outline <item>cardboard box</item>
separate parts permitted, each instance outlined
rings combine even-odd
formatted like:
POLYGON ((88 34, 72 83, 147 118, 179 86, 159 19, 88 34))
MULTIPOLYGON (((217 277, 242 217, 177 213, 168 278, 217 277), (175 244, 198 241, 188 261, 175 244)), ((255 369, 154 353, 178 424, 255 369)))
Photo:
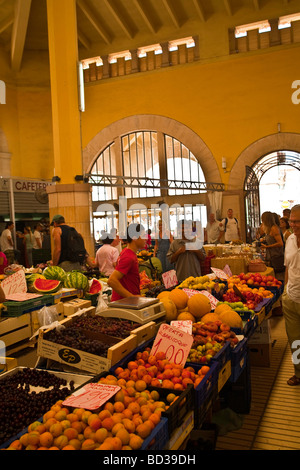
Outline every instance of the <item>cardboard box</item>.
POLYGON ((268 319, 265 319, 256 329, 252 335, 249 339, 249 345, 258 344, 267 344, 271 343, 271 334, 270 323, 268 319))
POLYGON ((249 344, 249 354, 250 362, 251 366, 268 367, 270 366, 271 362, 271 351, 272 347, 270 342, 265 344, 249 344))
POLYGON ((78 299, 78 298, 72 300, 68 302, 63 303, 64 309, 64 317, 67 317, 74 314, 75 313, 79 310, 84 309, 91 307, 91 302, 90 300, 82 299, 78 299))
POLYGON ((4 357, 0 357, 0 374, 6 372, 15 368, 16 366, 17 368, 18 363, 16 358, 4 357))
MULTIPOLYGON (((47 340, 47 333, 50 330, 41 330, 39 333, 37 349, 38 356, 52 360, 90 373, 97 374, 109 370, 115 364, 126 356, 137 347, 137 336, 132 334, 123 340, 105 335, 100 333, 89 331, 84 332, 87 338, 96 339, 105 343, 111 345, 107 351, 106 357, 96 355, 55 343, 47 340)), ((72 323, 72 317, 68 317, 59 323, 66 326, 72 323)), ((95 307, 90 307, 86 313, 95 314, 95 307)))

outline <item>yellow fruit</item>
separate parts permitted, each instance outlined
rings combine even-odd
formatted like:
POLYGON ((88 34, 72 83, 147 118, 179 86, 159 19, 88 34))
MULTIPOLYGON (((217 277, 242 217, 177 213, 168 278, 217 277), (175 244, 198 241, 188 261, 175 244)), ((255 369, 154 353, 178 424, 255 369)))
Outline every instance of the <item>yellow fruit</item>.
POLYGON ((190 312, 186 311, 181 313, 177 316, 177 320, 182 321, 189 321, 189 320, 195 323, 196 321, 195 317, 190 313, 190 312))
POLYGON ((200 318, 211 311, 211 304, 208 298, 204 295, 200 293, 196 294, 189 298, 188 303, 188 308, 190 313, 196 318, 200 318))
POLYGON ((165 296, 161 300, 162 303, 166 312, 165 316, 167 322, 170 322, 177 319, 177 314, 178 314, 176 305, 175 304, 170 298, 165 296))
POLYGON ((187 307, 188 299, 188 295, 181 289, 178 288, 174 289, 170 292, 169 297, 174 303, 175 304, 177 309, 183 309, 187 307))

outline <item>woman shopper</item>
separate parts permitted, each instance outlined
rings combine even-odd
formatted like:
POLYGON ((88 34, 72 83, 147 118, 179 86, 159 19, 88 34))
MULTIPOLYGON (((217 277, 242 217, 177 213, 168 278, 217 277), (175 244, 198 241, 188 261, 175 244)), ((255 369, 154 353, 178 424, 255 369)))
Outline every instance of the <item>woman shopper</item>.
POLYGON ((33 263, 32 251, 34 242, 34 238, 30 226, 25 226, 24 231, 23 242, 25 250, 25 263, 27 268, 28 268, 32 267, 33 263))
POLYGON ((164 273, 171 270, 175 268, 174 264, 170 263, 167 258, 167 254, 169 250, 171 244, 173 240, 173 237, 171 233, 167 233, 167 231, 164 227, 163 221, 161 219, 158 224, 158 235, 155 241, 154 252, 154 257, 157 257, 161 261, 162 267, 162 272, 164 273))
POLYGON ((288 237, 292 234, 292 230, 290 228, 289 221, 287 217, 281 217, 280 220, 280 227, 282 232, 284 243, 286 243, 288 237))
POLYGON ((284 278, 285 267, 284 264, 284 245, 281 233, 280 228, 275 221, 274 215, 271 211, 267 211, 263 213, 261 218, 265 235, 265 242, 261 244, 261 247, 266 249, 266 263, 274 269, 275 275, 277 278, 283 280, 284 278))

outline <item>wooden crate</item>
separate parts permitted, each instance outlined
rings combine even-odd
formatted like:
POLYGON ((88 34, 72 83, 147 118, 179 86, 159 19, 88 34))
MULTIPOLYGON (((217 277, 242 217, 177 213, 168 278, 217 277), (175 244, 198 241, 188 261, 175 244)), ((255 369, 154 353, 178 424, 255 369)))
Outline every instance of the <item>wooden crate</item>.
MULTIPOLYGON (((85 335, 89 338, 99 340, 107 344, 111 345, 108 350, 106 357, 99 356, 76 349, 73 349, 47 340, 47 333, 50 330, 41 330, 39 333, 37 349, 38 356, 52 360, 90 373, 97 374, 109 370, 115 364, 121 360, 137 347, 137 336, 132 334, 123 340, 98 333, 89 331, 85 331, 85 335)), ((67 317, 59 323, 65 326, 72 323, 72 317, 67 317)), ((89 309, 92 315, 95 311, 95 306, 89 309)))
POLYGON ((150 322, 146 324, 139 327, 134 330, 131 331, 131 334, 136 336, 137 338, 137 346, 138 346, 149 340, 155 336, 157 332, 157 323, 155 322, 150 322))
POLYGON ((17 317, 9 317, 0 319, 0 340, 3 341, 6 347, 7 348, 15 344, 28 339, 32 336, 31 315, 28 313, 17 317))

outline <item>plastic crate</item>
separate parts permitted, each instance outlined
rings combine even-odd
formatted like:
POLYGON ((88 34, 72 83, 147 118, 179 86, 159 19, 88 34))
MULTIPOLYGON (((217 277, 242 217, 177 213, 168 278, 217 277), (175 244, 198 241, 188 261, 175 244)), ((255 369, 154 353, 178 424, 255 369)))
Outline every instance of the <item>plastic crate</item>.
POLYGON ((162 417, 160 421, 157 426, 153 429, 152 433, 145 439, 140 450, 147 450, 145 451, 154 450, 164 450, 165 447, 169 439, 168 428, 168 422, 167 418, 162 417))
POLYGON ((231 376, 229 380, 232 382, 236 382, 239 377, 246 366, 248 358, 248 340, 249 339, 245 338, 239 342, 231 351, 231 376))
POLYGON ((248 311, 235 310, 240 316, 243 321, 244 323, 245 321, 243 328, 232 328, 230 329, 238 335, 241 335, 248 336, 250 332, 256 328, 258 323, 258 320, 256 315, 252 316, 252 312, 248 311))
POLYGON ((29 313, 36 310, 40 309, 44 306, 49 306, 54 304, 54 295, 46 295, 25 301, 12 301, 2 302, 5 308, 2 312, 2 317, 13 317, 20 316, 26 313, 29 313))
MULTIPOLYGON (((195 428, 199 428, 203 423, 205 419, 208 410, 210 406, 213 402, 217 396, 218 390, 218 384, 219 364, 216 362, 209 366, 210 369, 204 377, 203 379, 194 390, 194 418, 195 428)), ((198 372, 204 365, 200 365, 194 369, 198 372)))
POLYGON ((188 388, 183 391, 179 390, 152 387, 150 386, 148 387, 148 391, 157 390, 160 396, 159 401, 166 401, 167 395, 171 393, 176 395, 178 397, 169 407, 166 411, 162 411, 161 416, 168 419, 168 430, 169 436, 181 425, 185 417, 188 413, 194 409, 194 389, 193 385, 189 385, 188 388))

